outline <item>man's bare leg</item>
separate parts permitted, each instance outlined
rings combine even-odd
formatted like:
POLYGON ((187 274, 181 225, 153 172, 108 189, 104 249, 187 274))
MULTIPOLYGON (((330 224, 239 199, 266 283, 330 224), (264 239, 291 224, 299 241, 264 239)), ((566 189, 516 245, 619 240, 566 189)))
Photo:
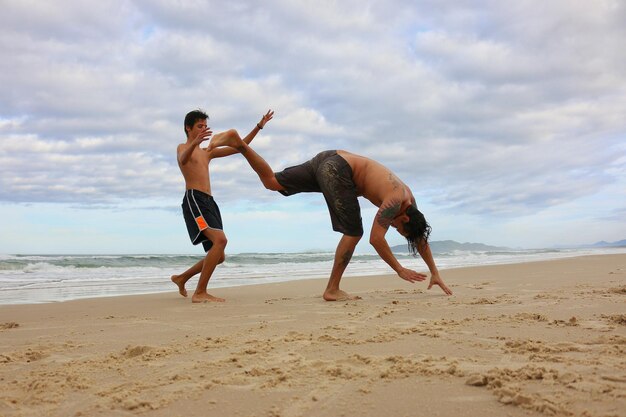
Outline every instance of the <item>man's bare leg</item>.
POLYGON ((337 247, 333 266, 327 287, 323 295, 324 300, 329 301, 338 301, 362 299, 358 296, 352 296, 345 292, 339 289, 340 282, 343 274, 352 257, 355 248, 360 239, 360 236, 353 236, 343 235, 337 247))
POLYGON ((230 130, 213 136, 209 145, 209 149, 221 146, 228 146, 234 148, 245 157, 249 164, 259 177, 261 181, 267 189, 276 191, 284 188, 276 181, 273 170, 267 162, 247 144, 243 141, 235 130, 230 130))
POLYGON ((234 128, 229 130, 213 135, 209 144, 208 149, 211 150, 217 147, 224 146, 228 146, 239 150, 240 143, 245 144, 238 133, 234 128))
POLYGON ((225 299, 213 296, 207 293, 208 282, 218 263, 223 260, 225 247, 227 241, 223 231, 207 229, 202 232, 213 242, 213 245, 204 258, 202 269, 195 292, 192 296, 192 303, 199 303, 212 301, 219 302, 224 302, 225 299))
MULTIPOLYGON (((179 292, 182 296, 187 297, 188 295, 187 291, 185 287, 187 281, 197 274, 201 273, 204 262, 204 259, 202 259, 184 272, 180 274, 171 276, 171 281, 175 283, 179 287, 179 292)), ((226 259, 223 255, 222 257, 218 262, 219 265, 226 259)))
POLYGON ((185 287, 186 282, 191 278, 197 274, 201 273, 204 262, 204 258, 195 264, 191 267, 182 273, 178 275, 172 275, 170 280, 178 286, 179 292, 182 296, 186 297, 188 296, 187 291, 185 287))

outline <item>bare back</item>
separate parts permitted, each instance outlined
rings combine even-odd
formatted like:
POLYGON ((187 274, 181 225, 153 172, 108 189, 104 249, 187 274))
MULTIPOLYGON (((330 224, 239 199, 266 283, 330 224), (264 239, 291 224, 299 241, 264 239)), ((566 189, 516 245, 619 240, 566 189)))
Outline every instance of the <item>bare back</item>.
POLYGON ((364 197, 379 208, 383 202, 391 198, 396 198, 400 200, 404 209, 410 205, 413 200, 413 196, 408 186, 401 181, 393 172, 383 165, 371 159, 345 151, 339 149, 338 154, 346 160, 350 166, 353 172, 353 180, 358 189, 359 194, 364 197))

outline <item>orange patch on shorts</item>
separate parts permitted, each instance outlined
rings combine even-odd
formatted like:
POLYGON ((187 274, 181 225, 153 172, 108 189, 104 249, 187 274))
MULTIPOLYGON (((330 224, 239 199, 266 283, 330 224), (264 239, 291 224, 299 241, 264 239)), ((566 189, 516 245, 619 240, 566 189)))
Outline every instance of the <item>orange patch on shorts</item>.
POLYGON ((197 224, 201 231, 209 227, 208 226, 205 220, 202 216, 200 216, 195 218, 197 224))

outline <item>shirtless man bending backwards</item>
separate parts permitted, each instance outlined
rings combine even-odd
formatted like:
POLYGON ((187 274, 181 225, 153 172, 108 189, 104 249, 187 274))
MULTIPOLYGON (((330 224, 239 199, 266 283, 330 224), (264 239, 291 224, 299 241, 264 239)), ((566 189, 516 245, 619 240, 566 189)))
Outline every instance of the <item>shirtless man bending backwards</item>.
POLYGON ((244 156, 267 189, 277 191, 286 196, 302 192, 322 192, 326 201, 334 230, 343 234, 336 250, 333 267, 323 298, 328 301, 359 299, 339 289, 341 278, 363 233, 358 196, 362 196, 379 208, 370 230, 370 242, 382 259, 403 279, 412 283, 425 280, 426 275, 403 267, 394 256, 385 238, 390 225, 407 239, 411 252, 415 257, 419 253, 431 272, 428 290, 437 284, 447 295, 453 294, 440 277, 428 243, 430 228, 423 215, 417 208, 415 200, 409 187, 387 168, 374 160, 342 150, 321 152, 311 160, 275 173, 265 160, 233 131, 214 137, 209 145, 209 149, 234 148, 244 156))

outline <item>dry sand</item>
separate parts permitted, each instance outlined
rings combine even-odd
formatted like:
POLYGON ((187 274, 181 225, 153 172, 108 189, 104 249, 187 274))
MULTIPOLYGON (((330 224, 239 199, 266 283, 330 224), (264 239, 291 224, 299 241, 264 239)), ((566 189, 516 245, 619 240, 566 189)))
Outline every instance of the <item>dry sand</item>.
POLYGON ((320 299, 325 279, 214 290, 216 295, 228 298, 225 304, 192 305, 172 288, 172 293, 83 300, 49 304, 0 306, 0 416, 360 416, 570 416, 626 416, 626 255, 605 255, 532 263, 447 270, 442 275, 455 294, 446 298, 438 288, 426 292, 424 283, 412 285, 394 276, 345 278, 343 288, 364 298, 359 301, 329 303, 320 299))

